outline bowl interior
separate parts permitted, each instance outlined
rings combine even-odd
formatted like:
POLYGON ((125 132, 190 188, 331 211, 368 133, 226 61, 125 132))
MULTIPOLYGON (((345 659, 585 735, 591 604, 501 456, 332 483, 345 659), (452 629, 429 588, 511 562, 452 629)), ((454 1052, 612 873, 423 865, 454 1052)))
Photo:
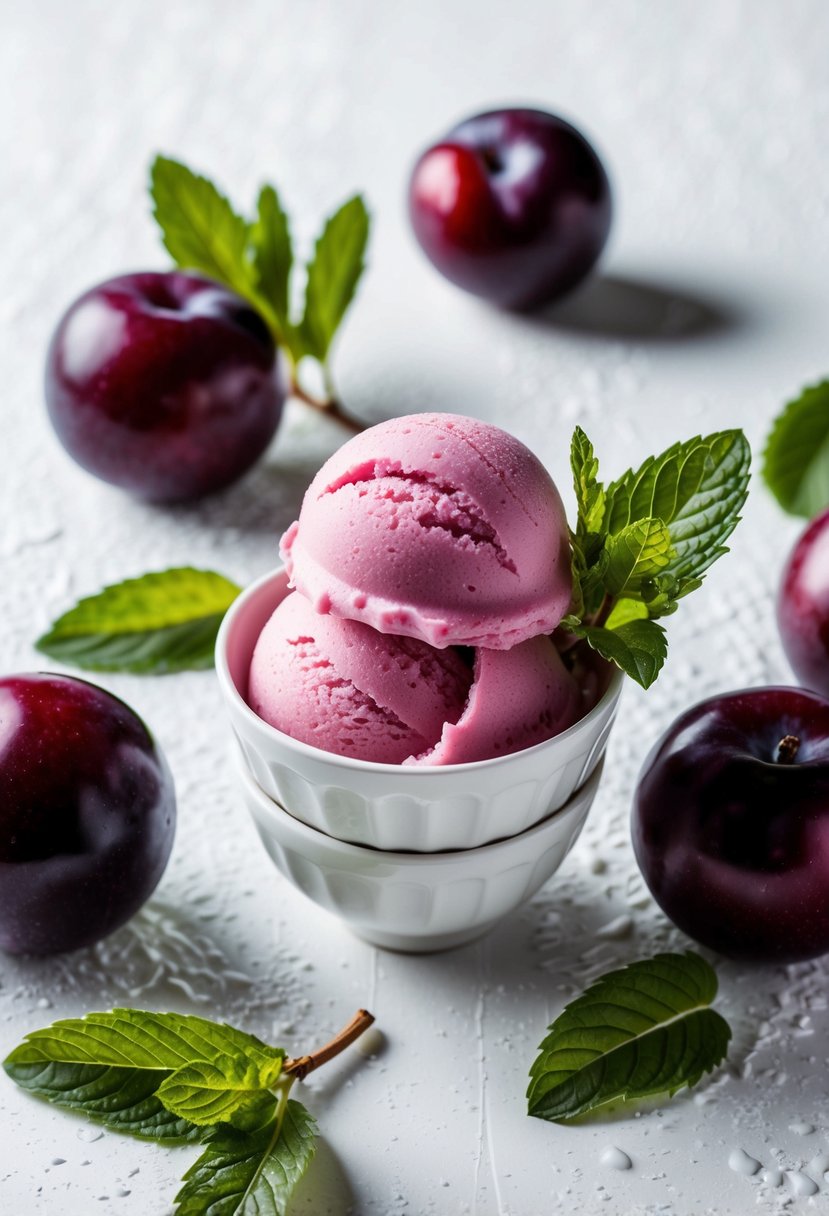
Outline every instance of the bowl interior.
POLYGON ((251 657, 257 641, 265 625, 276 608, 288 593, 288 575, 284 569, 280 569, 250 587, 230 610, 225 619, 226 630, 223 625, 219 655, 223 652, 229 675, 236 692, 247 703, 249 672, 251 657))

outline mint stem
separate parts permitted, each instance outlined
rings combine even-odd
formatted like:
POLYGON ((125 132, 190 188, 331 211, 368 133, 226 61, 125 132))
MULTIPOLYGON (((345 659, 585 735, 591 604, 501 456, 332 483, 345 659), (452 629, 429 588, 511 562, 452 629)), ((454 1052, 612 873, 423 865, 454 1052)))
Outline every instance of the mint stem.
POLYGON ((294 1076, 301 1081, 311 1072, 339 1054, 359 1037, 370 1027, 375 1020, 374 1015, 361 1008, 349 1022, 330 1042, 311 1054, 285 1061, 282 1072, 294 1076))
POLYGON ((321 399, 313 396, 307 392, 294 374, 291 385, 291 395, 319 413, 328 416, 356 434, 366 430, 365 424, 348 414, 338 399, 333 395, 326 399, 321 399))

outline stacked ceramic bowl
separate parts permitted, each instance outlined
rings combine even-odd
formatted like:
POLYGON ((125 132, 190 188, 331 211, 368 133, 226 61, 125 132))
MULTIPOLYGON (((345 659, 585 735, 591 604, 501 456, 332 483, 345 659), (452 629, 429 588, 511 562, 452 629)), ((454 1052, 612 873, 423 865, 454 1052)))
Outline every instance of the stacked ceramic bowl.
POLYGON ((225 618, 217 642, 217 672, 235 737, 234 758, 242 793, 266 849, 280 873, 314 902, 341 918, 355 933, 377 945, 410 952, 444 949, 472 940, 531 897, 556 871, 578 837, 597 790, 605 747, 621 691, 622 676, 615 671, 598 703, 574 725, 545 742, 505 756, 473 763, 428 767, 412 767, 368 762, 334 755, 291 738, 257 716, 247 703, 248 674, 254 647, 266 622, 288 592, 287 574, 279 569, 251 586, 237 599, 225 618))

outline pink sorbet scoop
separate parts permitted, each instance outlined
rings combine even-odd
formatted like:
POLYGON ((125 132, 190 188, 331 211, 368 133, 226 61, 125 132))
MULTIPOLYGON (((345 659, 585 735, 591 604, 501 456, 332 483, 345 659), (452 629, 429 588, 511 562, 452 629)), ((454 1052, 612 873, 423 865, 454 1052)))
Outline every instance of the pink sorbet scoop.
POLYGON ((436 650, 415 639, 380 634, 363 624, 315 614, 306 599, 293 592, 277 607, 262 631, 252 655, 247 699, 252 709, 267 722, 296 739, 335 754, 373 762, 396 763, 430 750, 438 741, 447 722, 456 722, 463 710, 472 676, 471 669, 454 650, 436 650))
POLYGON ((251 659, 248 704, 268 723, 296 739, 335 754, 365 761, 438 765, 479 761, 505 755, 544 741, 572 724, 584 710, 579 689, 548 637, 533 638, 507 651, 477 650, 473 670, 454 648, 434 649, 416 639, 378 633, 362 623, 316 614, 301 594, 291 592, 276 609, 262 631, 251 659))
POLYGON ((350 440, 325 463, 307 490, 299 518, 282 537, 281 551, 293 584, 319 612, 361 621, 381 632, 416 637, 434 646, 469 645, 505 650, 533 636, 552 632, 569 606, 571 587, 568 529, 560 496, 548 473, 526 446, 494 425, 452 414, 423 413, 385 421, 350 440))
POLYGON ((475 657, 473 682, 464 712, 456 722, 447 722, 438 745, 429 752, 405 762, 419 765, 442 765, 479 761, 509 754, 545 741, 569 727, 584 713, 587 706, 576 682, 564 665, 556 648, 546 636, 526 640, 509 651, 477 650, 475 657))

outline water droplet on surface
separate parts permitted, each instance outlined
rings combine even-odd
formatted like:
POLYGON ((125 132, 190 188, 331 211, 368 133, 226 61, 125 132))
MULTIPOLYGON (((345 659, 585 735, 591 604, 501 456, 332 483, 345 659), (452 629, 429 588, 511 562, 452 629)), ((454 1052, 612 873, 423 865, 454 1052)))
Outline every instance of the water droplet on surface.
POLYGON ((99 1129, 93 1126, 83 1126, 78 1129, 76 1134, 78 1139, 87 1143, 93 1143, 103 1138, 104 1133, 99 1129))
POLYGON ((805 1174, 799 1171, 788 1171, 786 1176, 790 1187, 795 1196, 800 1197, 806 1197, 814 1195, 818 1193, 819 1189, 818 1185, 810 1178, 805 1174))
POLYGON ((738 1148, 731 1151, 728 1160, 729 1166, 732 1170, 745 1176, 753 1176, 761 1169, 762 1163, 748 1154, 742 1148, 738 1148))
POLYGON ((615 1146, 607 1146, 602 1152, 600 1156, 600 1162, 603 1166, 617 1170, 628 1170, 632 1168, 633 1163, 630 1157, 627 1153, 615 1146))

